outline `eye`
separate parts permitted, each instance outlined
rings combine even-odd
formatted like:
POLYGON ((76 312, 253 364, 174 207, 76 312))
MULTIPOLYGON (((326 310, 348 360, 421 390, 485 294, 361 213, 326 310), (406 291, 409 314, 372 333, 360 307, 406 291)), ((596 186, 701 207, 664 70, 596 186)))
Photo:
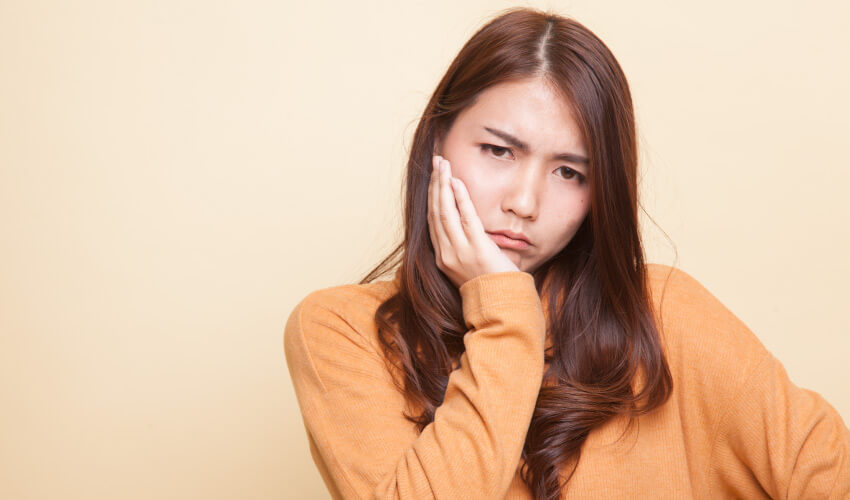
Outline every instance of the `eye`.
POLYGON ((563 170, 566 173, 562 177, 569 180, 573 179, 577 179, 579 184, 583 184, 586 181, 585 176, 574 170, 566 166, 562 166, 557 170, 559 171, 563 170))
POLYGON ((504 152, 508 152, 512 154, 511 148, 497 146, 492 144, 480 144, 481 151, 490 151, 493 156, 502 159, 506 159, 503 155, 504 152))

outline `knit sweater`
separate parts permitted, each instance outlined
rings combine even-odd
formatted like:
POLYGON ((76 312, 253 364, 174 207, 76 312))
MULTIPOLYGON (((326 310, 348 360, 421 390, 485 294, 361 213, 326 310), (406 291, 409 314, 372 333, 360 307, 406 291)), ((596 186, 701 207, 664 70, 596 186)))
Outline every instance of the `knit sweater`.
MULTIPOLYGON (((310 292, 295 307, 285 324, 284 353, 307 435, 311 455, 333 499, 532 499, 531 492, 520 477, 521 453, 545 370, 544 347, 549 343, 545 328, 548 311, 528 272, 514 271, 479 275, 459 287, 466 332, 460 365, 450 373, 443 401, 422 433, 402 415, 408 408, 384 361, 374 320, 375 309, 399 288, 400 273, 389 281, 336 286, 310 292)), ((682 270, 659 264, 647 264, 651 302, 675 385, 670 399, 652 413, 638 417, 636 425, 624 435, 626 417, 612 419, 589 433, 573 476, 562 491, 561 499, 651 498, 850 499, 850 431, 835 408, 818 393, 793 384, 780 361, 771 354, 748 327, 693 277, 682 270)))

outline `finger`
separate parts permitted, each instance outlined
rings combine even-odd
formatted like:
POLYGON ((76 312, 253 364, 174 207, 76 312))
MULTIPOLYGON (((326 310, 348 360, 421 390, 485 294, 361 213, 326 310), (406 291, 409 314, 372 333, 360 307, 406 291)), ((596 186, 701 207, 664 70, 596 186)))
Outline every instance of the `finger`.
POLYGON ((475 246, 480 246, 487 239, 485 230, 464 183, 458 178, 452 178, 452 185, 457 201, 461 224, 469 241, 475 246))
POLYGON ((434 227, 435 223, 434 212, 435 214, 435 202, 434 187, 436 176, 436 167, 437 163, 436 156, 432 155, 432 167, 429 179, 427 198, 427 215, 428 229, 432 244, 436 255, 438 250, 438 241, 437 241, 434 227))
POLYGON ((442 251, 447 247, 447 237, 443 234, 439 211, 439 158, 435 155, 432 160, 433 165, 429 187, 429 230, 431 234, 432 242, 438 262, 442 260, 442 251))
POLYGON ((443 223, 444 229, 453 248, 455 254, 462 254, 469 248, 469 242, 462 227, 454 193, 451 184, 451 170, 449 162, 443 158, 445 170, 440 179, 440 201, 441 219, 443 223))
POLYGON ((440 249, 440 257, 444 257, 447 252, 451 251, 451 242, 446 230, 444 221, 443 206, 445 195, 442 185, 442 181, 444 174, 440 172, 440 166, 443 160, 441 157, 437 157, 437 166, 434 175, 434 206, 435 210, 434 217, 434 227, 440 249))

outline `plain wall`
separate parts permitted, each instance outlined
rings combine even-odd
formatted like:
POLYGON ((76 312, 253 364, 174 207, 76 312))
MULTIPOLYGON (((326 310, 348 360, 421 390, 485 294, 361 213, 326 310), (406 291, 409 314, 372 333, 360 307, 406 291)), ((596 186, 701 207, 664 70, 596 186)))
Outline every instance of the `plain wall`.
MULTIPOLYGON (((0 0, 0 497, 10 499, 211 499, 328 498, 313 462, 283 355, 283 326, 292 308, 310 290, 357 281, 393 246, 400 234, 400 185, 410 138, 427 98, 463 43, 498 10, 516 4, 492 0, 405 2, 138 1, 134 2, 0 0)), ((693 275, 735 312, 785 365, 793 381, 822 394, 850 422, 848 283, 850 279, 850 173, 847 146, 850 135, 850 4, 845 1, 666 2, 651 1, 530 2, 579 19, 607 43, 627 73, 635 101, 641 150, 641 190, 649 261, 676 265, 693 275)))

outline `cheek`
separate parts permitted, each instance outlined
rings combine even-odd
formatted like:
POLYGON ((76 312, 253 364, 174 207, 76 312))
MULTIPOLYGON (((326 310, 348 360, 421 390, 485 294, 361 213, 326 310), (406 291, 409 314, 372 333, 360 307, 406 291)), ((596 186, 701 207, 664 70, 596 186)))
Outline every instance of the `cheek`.
POLYGON ((558 215, 553 222, 553 233, 557 233, 570 235, 574 233, 585 219, 589 208, 589 197, 585 194, 566 203, 561 204, 552 210, 553 213, 557 213, 558 215))
POLYGON ((583 220, 589 210, 591 197, 590 196, 589 188, 580 188, 575 191, 570 196, 565 199, 562 213, 563 213, 568 220, 583 220))
POLYGON ((579 201, 577 210, 584 216, 585 215, 586 215, 589 210, 589 197, 585 196, 583 196, 579 201))
POLYGON ((501 209, 497 190, 493 186, 482 183, 480 179, 473 179, 461 179, 465 185, 477 216, 480 220, 485 230, 493 230, 499 222, 501 209))
POLYGON ((481 169, 477 159, 467 151, 454 153, 449 161, 451 166, 452 176, 461 180, 469 187, 477 183, 477 177, 481 169))
POLYGON ((479 183, 478 184, 474 178, 471 179, 467 176, 456 176, 462 181, 474 207, 477 214, 481 217, 482 212, 486 211, 486 204, 484 200, 486 200, 486 195, 479 183))
POLYGON ((485 176, 482 175, 482 169, 476 164, 474 159, 461 159, 454 160, 458 163, 452 163, 452 176, 460 180, 463 184, 476 210, 482 210, 486 204, 486 200, 492 197, 492 185, 488 185, 485 176))

